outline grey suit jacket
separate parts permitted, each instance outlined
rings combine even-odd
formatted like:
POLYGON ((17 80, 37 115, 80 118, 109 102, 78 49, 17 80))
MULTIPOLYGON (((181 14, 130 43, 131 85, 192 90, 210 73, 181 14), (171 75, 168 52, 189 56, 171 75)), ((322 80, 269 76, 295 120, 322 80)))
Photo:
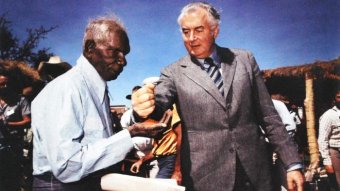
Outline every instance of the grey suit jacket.
POLYGON ((238 156, 253 185, 260 191, 271 190, 271 176, 270 172, 271 156, 266 144, 264 136, 261 132, 259 126, 263 128, 275 150, 279 153, 280 157, 286 166, 296 162, 301 162, 295 149, 274 107, 261 76, 259 68, 252 54, 244 50, 221 48, 217 46, 217 53, 221 59, 222 63, 221 67, 223 76, 225 97, 222 96, 210 78, 190 56, 186 56, 163 69, 161 73, 160 84, 155 88, 156 100, 156 112, 164 111, 176 102, 182 121, 183 129, 182 166, 183 180, 187 190, 208 191, 232 191, 234 186, 236 165, 236 156, 238 156))

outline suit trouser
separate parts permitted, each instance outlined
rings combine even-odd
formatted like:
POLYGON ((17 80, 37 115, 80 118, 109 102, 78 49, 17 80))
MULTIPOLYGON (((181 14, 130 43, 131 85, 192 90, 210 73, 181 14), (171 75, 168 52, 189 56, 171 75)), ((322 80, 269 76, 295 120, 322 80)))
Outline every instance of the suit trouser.
POLYGON ((256 191, 249 178, 245 172, 245 171, 237 155, 236 168, 236 176, 235 183, 233 191, 256 191))
MULTIPOLYGON (((332 164, 334 171, 335 176, 338 188, 336 189, 340 190, 340 148, 330 148, 330 150, 329 150, 331 158, 332 164)), ((336 187, 335 182, 333 187, 336 187)))

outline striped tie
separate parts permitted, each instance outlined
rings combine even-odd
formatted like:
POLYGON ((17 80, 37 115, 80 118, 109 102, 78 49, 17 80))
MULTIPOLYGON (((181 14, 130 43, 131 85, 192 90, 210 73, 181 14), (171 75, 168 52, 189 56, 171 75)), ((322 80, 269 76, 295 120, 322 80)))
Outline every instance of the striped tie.
POLYGON ((212 58, 209 57, 204 60, 205 69, 209 76, 214 82, 222 96, 224 96, 223 83, 222 75, 221 74, 219 70, 219 67, 213 62, 212 58))

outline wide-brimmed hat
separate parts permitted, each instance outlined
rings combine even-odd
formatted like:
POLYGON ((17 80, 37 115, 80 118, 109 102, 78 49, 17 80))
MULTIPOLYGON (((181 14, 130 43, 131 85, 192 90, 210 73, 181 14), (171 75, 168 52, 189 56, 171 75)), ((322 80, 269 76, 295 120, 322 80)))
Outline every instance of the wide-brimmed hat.
MULTIPOLYGON (((140 86, 134 86, 132 89, 132 94, 135 90, 136 91, 142 87, 140 86)), ((131 94, 128 94, 126 97, 126 99, 131 100, 131 94)))
POLYGON ((42 78, 49 78, 44 80, 46 80, 49 81, 64 73, 73 67, 68 63, 64 61, 58 56, 51 56, 48 62, 42 62, 39 64, 38 71, 42 78))
POLYGON ((44 65, 57 65, 64 68, 68 70, 68 69, 72 68, 72 66, 66 62, 62 60, 59 56, 53 56, 49 58, 48 62, 41 62, 38 68, 38 70, 44 65))

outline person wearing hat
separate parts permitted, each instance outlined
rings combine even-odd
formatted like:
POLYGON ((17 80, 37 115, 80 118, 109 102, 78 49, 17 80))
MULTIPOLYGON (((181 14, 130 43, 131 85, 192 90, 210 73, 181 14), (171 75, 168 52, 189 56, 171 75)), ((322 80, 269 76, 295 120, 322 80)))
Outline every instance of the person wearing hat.
POLYGON ((71 69, 72 67, 69 63, 62 61, 62 59, 58 56, 51 56, 48 62, 40 62, 38 69, 39 74, 43 80, 47 83, 51 81, 57 77, 71 69))
MULTIPOLYGON (((182 184, 181 161, 181 154, 180 156, 182 137, 182 130, 181 121, 175 105, 174 103, 173 107, 166 112, 171 116, 171 122, 169 125, 168 123, 169 129, 162 134, 162 136, 154 138, 152 144, 152 150, 146 155, 138 158, 141 158, 131 166, 130 171, 134 173, 138 173, 143 163, 147 163, 148 162, 153 163, 156 159, 159 170, 155 176, 155 178, 170 178, 175 179, 178 184, 182 184)), ((156 84, 159 82, 159 77, 149 77, 143 80, 143 86, 149 83, 156 84)), ((130 117, 133 115, 131 110, 130 117)))
MULTIPOLYGON (((144 137, 134 137, 133 139, 134 147, 136 150, 136 154, 138 158, 145 156, 145 153, 149 152, 151 149, 151 145, 152 139, 144 137)), ((133 121, 131 119, 132 110, 131 108, 126 111, 123 114, 121 118, 120 123, 123 129, 125 129, 132 125, 133 123, 133 121)), ((132 89, 132 93, 136 91, 142 87, 140 86, 134 86, 132 89)), ((126 99, 131 100, 131 94, 126 95, 126 99)))
MULTIPOLYGON (((151 138, 143 137, 134 137, 133 139, 134 149, 131 154, 133 155, 131 156, 127 156, 125 165, 126 167, 125 173, 129 175, 129 171, 131 164, 131 160, 139 159, 146 156, 150 151, 151 153, 152 145, 152 140, 151 138)), ((156 175, 158 171, 157 161, 154 161, 149 164, 150 169, 149 167, 146 172, 144 171, 139 172, 138 174, 133 174, 138 176, 154 178, 156 175)), ((133 110, 131 108, 126 111, 123 114, 121 118, 120 123, 123 129, 125 129, 134 123, 133 122, 130 117, 131 115, 133 110)), ((132 93, 133 93, 142 87, 138 85, 132 88, 132 93)), ((131 94, 127 94, 129 95, 126 95, 126 99, 131 100, 131 94)))

